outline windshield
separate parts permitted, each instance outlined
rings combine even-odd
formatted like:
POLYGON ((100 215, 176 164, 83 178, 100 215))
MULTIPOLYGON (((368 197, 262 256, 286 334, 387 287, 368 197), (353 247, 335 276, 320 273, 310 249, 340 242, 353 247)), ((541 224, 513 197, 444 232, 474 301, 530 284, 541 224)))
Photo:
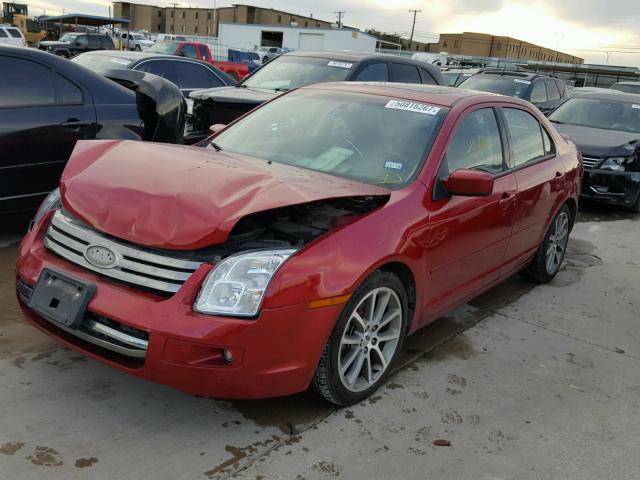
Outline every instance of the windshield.
POLYGON ((79 34, 72 34, 68 33, 60 37, 59 41, 69 43, 73 43, 79 34))
POLYGON ((370 95, 330 91, 310 91, 300 90, 282 97, 260 108, 218 135, 208 147, 308 169, 395 189, 409 184, 418 174, 448 109, 423 103, 370 95))
POLYGON ((611 89, 627 93, 631 93, 638 94, 640 93, 640 82, 636 84, 614 84, 610 87, 611 89))
POLYGON ((338 61, 325 58, 320 58, 289 56, 281 56, 270 62, 258 70, 239 85, 247 87, 274 90, 288 90, 314 83, 343 81, 355 66, 354 62, 338 61))
POLYGON ((128 69, 132 62, 131 60, 112 56, 92 53, 85 53, 72 58, 71 61, 89 69, 97 73, 102 73, 107 70, 116 69, 128 69))
POLYGON ((640 98, 638 104, 627 102, 602 99, 584 98, 575 97, 568 100, 555 110, 548 118, 553 122, 588 127, 629 132, 640 133, 640 98))
POLYGON ((512 97, 523 98, 531 82, 527 80, 510 76, 477 74, 471 77, 460 84, 459 88, 481 91, 506 95, 512 97))
POLYGON ((458 80, 461 75, 460 73, 454 72, 441 72, 441 75, 444 81, 444 84, 448 86, 456 86, 458 80))
POLYGON ((146 50, 146 52, 156 53, 171 54, 175 54, 180 45, 179 42, 158 42, 153 45, 146 50))

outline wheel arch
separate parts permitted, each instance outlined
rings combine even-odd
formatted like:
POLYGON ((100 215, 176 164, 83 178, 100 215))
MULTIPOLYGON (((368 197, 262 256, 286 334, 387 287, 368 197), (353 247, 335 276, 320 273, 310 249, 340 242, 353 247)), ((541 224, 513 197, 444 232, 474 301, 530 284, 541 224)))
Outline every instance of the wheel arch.
POLYGON ((413 322, 416 310, 417 300, 416 285, 416 281, 413 273, 409 266, 403 262, 395 260, 383 264, 374 269, 373 271, 382 271, 392 273, 396 275, 405 288, 405 291, 407 295, 409 311, 408 319, 406 328, 408 332, 413 322))

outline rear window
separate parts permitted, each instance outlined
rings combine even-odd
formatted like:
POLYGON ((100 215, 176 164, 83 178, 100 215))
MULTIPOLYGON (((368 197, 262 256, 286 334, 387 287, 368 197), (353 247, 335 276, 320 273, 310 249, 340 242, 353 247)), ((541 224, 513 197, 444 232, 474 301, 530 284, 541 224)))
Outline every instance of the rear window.
POLYGON ((22 38, 22 34, 18 29, 12 28, 8 28, 7 31, 11 37, 16 38, 22 38))
POLYGON ((498 75, 476 74, 460 84, 459 88, 489 92, 520 98, 524 97, 532 81, 522 78, 505 75, 498 75))

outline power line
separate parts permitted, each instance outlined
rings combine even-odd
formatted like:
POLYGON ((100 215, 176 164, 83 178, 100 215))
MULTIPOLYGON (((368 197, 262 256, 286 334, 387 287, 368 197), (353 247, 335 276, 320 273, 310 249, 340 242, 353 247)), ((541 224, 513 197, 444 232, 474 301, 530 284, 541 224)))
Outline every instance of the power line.
POLYGON ((343 9, 343 11, 334 11, 333 13, 337 15, 338 15, 338 28, 341 28, 342 26, 342 16, 346 13, 343 9))
POLYGON ((413 13, 413 21, 410 40, 410 45, 412 44, 413 40, 414 30, 415 28, 416 16, 418 12, 421 12, 421 10, 409 10, 410 13, 413 13))

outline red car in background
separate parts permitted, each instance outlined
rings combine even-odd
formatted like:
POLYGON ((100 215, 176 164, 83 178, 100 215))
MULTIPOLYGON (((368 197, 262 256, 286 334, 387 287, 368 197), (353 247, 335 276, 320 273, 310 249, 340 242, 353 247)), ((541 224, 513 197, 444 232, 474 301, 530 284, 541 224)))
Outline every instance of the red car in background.
POLYGON ((230 75, 237 81, 241 80, 253 69, 249 68, 254 64, 215 60, 208 45, 203 43, 184 41, 170 41, 166 42, 159 42, 144 51, 151 53, 161 53, 174 55, 201 60, 211 64, 230 75))
POLYGON ((328 400, 341 406, 360 401, 379 387, 402 345, 404 337, 518 272, 538 282, 549 282, 560 269, 576 214, 583 168, 576 146, 563 138, 533 105, 518 99, 436 86, 341 83, 308 86, 282 95, 215 133, 204 148, 121 141, 79 142, 62 177, 60 187, 42 205, 18 252, 17 290, 23 312, 31 323, 71 348, 118 369, 198 395, 228 398, 262 398, 297 393, 312 385, 328 400))

